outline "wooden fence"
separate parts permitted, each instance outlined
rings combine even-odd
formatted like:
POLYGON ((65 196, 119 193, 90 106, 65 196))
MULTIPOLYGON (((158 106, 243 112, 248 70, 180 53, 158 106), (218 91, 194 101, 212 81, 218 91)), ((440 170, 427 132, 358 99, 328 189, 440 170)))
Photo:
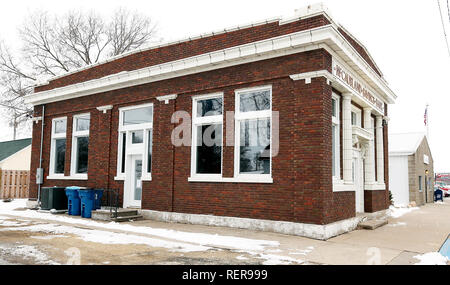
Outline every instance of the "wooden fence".
POLYGON ((28 198, 29 187, 30 175, 30 171, 8 170, 4 170, 0 169, 0 199, 11 198, 28 198))

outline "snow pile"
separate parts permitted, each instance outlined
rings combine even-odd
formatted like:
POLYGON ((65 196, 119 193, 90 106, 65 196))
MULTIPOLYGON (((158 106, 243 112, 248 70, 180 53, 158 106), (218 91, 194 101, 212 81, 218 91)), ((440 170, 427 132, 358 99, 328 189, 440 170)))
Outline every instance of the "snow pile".
POLYGON ((400 207, 390 206, 387 215, 394 218, 398 218, 406 214, 419 209, 418 207, 400 207))
POLYGON ((419 262, 414 265, 447 265, 449 259, 446 257, 437 252, 429 252, 431 253, 426 253, 422 255, 418 255, 413 257, 421 261, 419 261, 419 262))
POLYGON ((10 247, 0 246, 0 252, 2 256, 9 256, 7 255, 15 256, 19 256, 27 260, 32 259, 35 263, 40 264, 54 265, 58 265, 59 264, 55 262, 48 259, 47 255, 39 250, 33 246, 25 245, 17 245, 19 246, 10 247))

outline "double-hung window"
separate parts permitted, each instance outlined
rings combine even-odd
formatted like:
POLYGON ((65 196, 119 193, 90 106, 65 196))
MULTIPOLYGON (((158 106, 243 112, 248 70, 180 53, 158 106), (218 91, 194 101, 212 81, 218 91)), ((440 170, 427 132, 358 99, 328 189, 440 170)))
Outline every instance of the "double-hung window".
POLYGON ((191 162, 191 178, 200 177, 212 179, 220 179, 222 175, 222 150, 223 102, 223 93, 212 94, 193 97, 192 139, 191 162))
POLYGON ((263 87, 244 89, 236 91, 235 115, 235 178, 239 181, 271 182, 271 174, 271 141, 272 137, 271 133, 272 117, 272 90, 271 86, 263 86, 263 87))
POLYGON ((340 180, 340 114, 339 116, 340 110, 340 101, 339 96, 333 93, 332 96, 332 175, 335 180, 340 180))
POLYGON ((56 118, 52 120, 51 144, 50 161, 49 170, 50 176, 58 176, 56 177, 64 176, 65 164, 66 142, 67 117, 61 118, 56 118))
POLYGON ((121 108, 119 110, 119 121, 118 144, 117 175, 116 180, 124 180, 126 175, 127 157, 130 155, 141 155, 142 159, 142 165, 143 169, 142 174, 142 180, 151 180, 152 164, 153 114, 153 103, 121 108))
POLYGON ((90 114, 83 114, 81 115, 77 115, 73 117, 72 142, 71 169, 71 176, 75 177, 77 176, 81 178, 87 178, 88 166, 88 158, 89 140, 90 118, 90 114))

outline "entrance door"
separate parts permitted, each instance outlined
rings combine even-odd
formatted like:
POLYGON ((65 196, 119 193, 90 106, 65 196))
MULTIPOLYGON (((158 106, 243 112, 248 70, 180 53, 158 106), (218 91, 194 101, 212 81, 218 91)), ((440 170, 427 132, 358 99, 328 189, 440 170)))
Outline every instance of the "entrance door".
POLYGON ((127 199, 124 202, 124 207, 141 207, 142 193, 142 155, 129 155, 129 166, 127 169, 126 181, 125 186, 125 195, 127 199))
POLYGON ((356 213, 364 213, 364 181, 363 162, 360 151, 354 151, 353 162, 353 173, 354 177, 355 193, 355 199, 356 213))

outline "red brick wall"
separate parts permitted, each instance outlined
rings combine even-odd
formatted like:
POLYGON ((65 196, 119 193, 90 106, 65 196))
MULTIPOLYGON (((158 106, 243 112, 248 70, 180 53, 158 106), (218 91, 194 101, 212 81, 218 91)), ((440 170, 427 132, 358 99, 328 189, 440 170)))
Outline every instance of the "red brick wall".
MULTIPOLYGON (((327 85, 325 78, 313 78, 311 84, 305 84, 304 80, 292 81, 288 76, 292 74, 331 68, 331 57, 325 50, 316 50, 302 53, 161 81, 50 104, 46 105, 43 163, 46 178, 48 174, 51 121, 53 117, 68 116, 66 167, 66 176, 70 168, 71 131, 72 115, 89 112, 91 116, 88 181, 44 180, 44 186, 62 186, 75 185, 119 189, 123 194, 123 181, 113 180, 116 175, 119 107, 154 102, 154 122, 152 176, 153 180, 143 182, 143 197, 142 208, 155 210, 254 218, 323 224, 354 216, 354 192, 333 193, 331 175, 331 86, 327 85), (191 96, 219 91, 224 93, 225 112, 234 110, 234 90, 239 88, 272 84, 273 92, 273 111, 280 111, 280 150, 278 156, 273 158, 273 184, 225 183, 200 183, 188 182, 190 171, 190 147, 173 147, 170 141, 171 130, 176 126, 170 122, 174 109, 191 112, 192 102, 191 96), (154 97, 176 93, 179 97, 168 104, 157 101, 154 97), (104 114, 95 108, 104 105, 113 105, 113 109, 104 114)), ((223 153, 223 177, 233 177, 234 146, 225 146, 223 153)), ((40 123, 33 125, 32 176, 39 162, 40 123)), ((35 180, 31 180, 30 195, 35 197, 37 189, 35 180)), ((41 106, 35 107, 36 116, 40 116, 41 106)), ((227 123, 224 119, 224 135, 227 123)))
POLYGON ((131 54, 122 58, 96 66, 86 70, 72 74, 53 80, 47 85, 36 87, 35 91, 38 92, 52 89, 68 85, 98 78, 124 71, 129 71, 193 56, 249 43, 301 31, 319 27, 330 23, 326 17, 321 15, 304 19, 280 26, 278 22, 274 22, 253 27, 188 41, 163 47, 148 50, 131 54))

